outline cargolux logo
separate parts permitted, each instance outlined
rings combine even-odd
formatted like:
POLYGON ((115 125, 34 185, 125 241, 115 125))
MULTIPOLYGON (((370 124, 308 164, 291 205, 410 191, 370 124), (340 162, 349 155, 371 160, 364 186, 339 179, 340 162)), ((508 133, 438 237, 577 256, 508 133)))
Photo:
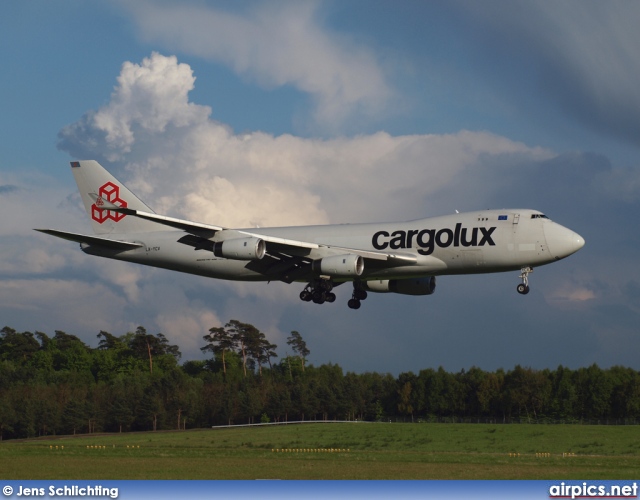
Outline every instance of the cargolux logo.
POLYGON ((432 229, 415 229, 406 231, 400 230, 390 233, 386 231, 377 231, 372 238, 372 245, 376 250, 395 249, 401 249, 418 247, 418 252, 422 255, 428 255, 432 254, 436 246, 443 248, 454 246, 472 247, 488 245, 496 246, 492 236, 497 227, 478 227, 470 228, 462 227, 462 223, 457 223, 454 230, 447 228, 438 230, 432 229))
POLYGON ((98 193, 99 197, 91 207, 91 215, 92 219, 101 224, 110 219, 117 222, 123 219, 126 215, 122 213, 112 211, 100 208, 100 207, 104 205, 103 199, 111 203, 120 207, 125 208, 127 207, 127 202, 119 197, 120 188, 112 182, 108 182, 100 187, 98 193))

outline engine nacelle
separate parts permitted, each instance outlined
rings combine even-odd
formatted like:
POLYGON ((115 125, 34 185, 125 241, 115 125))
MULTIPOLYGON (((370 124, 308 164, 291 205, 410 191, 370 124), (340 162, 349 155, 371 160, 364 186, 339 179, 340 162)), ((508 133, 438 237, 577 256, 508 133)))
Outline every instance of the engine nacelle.
POLYGON ((393 293, 418 296, 425 295, 430 295, 434 293, 436 286, 436 278, 432 276, 419 278, 383 280, 375 280, 367 281, 362 283, 364 289, 368 291, 379 293, 393 293))
POLYGON ((326 257, 317 262, 314 263, 314 270, 326 275, 333 276, 349 277, 350 276, 361 276, 364 270, 364 259, 360 256, 352 254, 346 254, 344 255, 339 255, 326 257))
POLYGON ((263 258, 266 252, 266 244, 264 240, 254 237, 247 238, 238 238, 230 239, 214 243, 213 252, 215 256, 236 260, 259 260, 263 258))

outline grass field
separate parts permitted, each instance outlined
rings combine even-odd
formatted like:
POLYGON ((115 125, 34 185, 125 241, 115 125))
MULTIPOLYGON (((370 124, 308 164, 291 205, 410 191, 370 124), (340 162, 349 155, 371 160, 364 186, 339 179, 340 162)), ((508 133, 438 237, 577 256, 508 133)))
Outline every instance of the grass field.
POLYGON ((637 479, 640 475, 640 430, 635 426, 432 424, 339 423, 230 428, 152 433, 132 433, 10 441, 0 443, 0 474, 3 479, 513 479, 637 479))

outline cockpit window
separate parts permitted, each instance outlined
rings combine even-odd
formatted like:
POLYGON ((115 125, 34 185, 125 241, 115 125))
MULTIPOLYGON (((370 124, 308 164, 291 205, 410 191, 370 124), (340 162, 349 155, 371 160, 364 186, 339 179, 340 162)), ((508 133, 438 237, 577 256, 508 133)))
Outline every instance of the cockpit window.
POLYGON ((546 215, 542 214, 532 214, 531 217, 531 219, 548 219, 548 217, 546 215))

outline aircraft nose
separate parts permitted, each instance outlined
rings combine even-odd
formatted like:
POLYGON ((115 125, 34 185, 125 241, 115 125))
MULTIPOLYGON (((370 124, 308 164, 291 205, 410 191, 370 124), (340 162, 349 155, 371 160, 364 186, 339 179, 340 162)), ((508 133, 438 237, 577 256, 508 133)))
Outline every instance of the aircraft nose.
POLYGON ((568 256, 580 250, 585 244, 585 239, 575 232, 567 228, 555 223, 545 224, 544 231, 547 245, 552 257, 559 260, 568 256))

